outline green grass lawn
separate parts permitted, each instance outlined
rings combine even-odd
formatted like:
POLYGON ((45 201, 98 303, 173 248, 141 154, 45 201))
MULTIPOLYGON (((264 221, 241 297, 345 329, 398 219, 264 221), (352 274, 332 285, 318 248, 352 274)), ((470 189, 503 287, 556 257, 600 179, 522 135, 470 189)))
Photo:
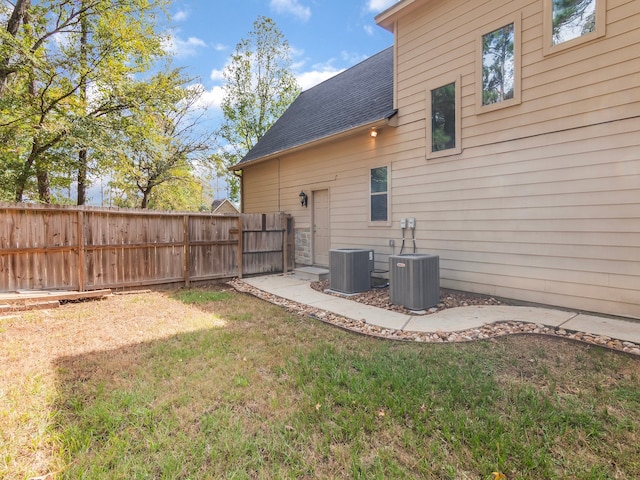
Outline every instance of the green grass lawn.
POLYGON ((349 333, 311 319, 298 317, 251 296, 214 290, 188 290, 162 300, 201 310, 221 320, 214 326, 109 350, 55 359, 55 387, 47 431, 49 445, 55 453, 56 478, 74 479, 361 478, 492 479, 492 472, 503 472, 507 479, 640 479, 640 360, 591 346, 536 336, 517 336, 464 344, 437 345, 390 342, 349 333))

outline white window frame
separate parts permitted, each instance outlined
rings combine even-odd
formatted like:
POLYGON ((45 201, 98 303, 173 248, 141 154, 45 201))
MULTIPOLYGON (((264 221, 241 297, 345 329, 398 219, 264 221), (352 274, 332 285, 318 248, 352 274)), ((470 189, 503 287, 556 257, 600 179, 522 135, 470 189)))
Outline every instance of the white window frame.
POLYGON ((380 165, 374 166, 367 170, 368 194, 368 220, 370 226, 387 226, 391 224, 391 166, 388 164, 384 164, 380 165), (374 220, 371 218, 372 198, 375 195, 380 195, 384 193, 387 195, 387 216, 386 220, 374 220), (387 176, 387 188, 386 192, 373 192, 371 188, 371 174, 374 169, 386 168, 387 176))

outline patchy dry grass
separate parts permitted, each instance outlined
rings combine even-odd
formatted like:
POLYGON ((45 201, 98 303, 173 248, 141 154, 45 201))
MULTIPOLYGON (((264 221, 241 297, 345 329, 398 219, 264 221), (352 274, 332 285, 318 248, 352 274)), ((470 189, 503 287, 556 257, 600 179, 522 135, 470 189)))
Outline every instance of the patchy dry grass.
POLYGON ((98 302, 81 303, 0 320, 0 380, 1 478, 20 479, 51 474, 53 478, 410 478, 490 479, 492 471, 502 471, 509 478, 640 478, 640 361, 627 356, 597 348, 542 337, 520 336, 468 344, 446 345, 395 343, 350 334, 310 319, 294 316, 277 307, 220 286, 209 289, 121 296, 98 302))

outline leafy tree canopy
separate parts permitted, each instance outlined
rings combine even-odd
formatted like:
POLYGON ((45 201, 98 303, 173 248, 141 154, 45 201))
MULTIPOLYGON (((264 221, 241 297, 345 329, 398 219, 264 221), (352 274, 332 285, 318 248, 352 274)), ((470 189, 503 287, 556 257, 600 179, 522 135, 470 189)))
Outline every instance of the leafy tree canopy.
MULTIPOLYGON (((300 88, 290 69, 291 61, 291 49, 283 34, 272 19, 260 15, 253 25, 253 30, 237 44, 229 65, 224 71, 225 84, 224 89, 225 94, 222 104, 224 120, 218 134, 228 145, 215 157, 216 161, 227 168, 239 162, 284 112, 300 93, 300 88)), ((228 175, 232 199, 238 200, 238 181, 233 175, 228 175)))

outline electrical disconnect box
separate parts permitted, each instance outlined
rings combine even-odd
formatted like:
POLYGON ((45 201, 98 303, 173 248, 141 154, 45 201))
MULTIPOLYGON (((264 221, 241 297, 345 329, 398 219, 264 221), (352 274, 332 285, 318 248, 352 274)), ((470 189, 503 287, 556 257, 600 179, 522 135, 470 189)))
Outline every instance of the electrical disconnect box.
POLYGON ((390 302, 394 304, 401 305, 410 310, 422 310, 439 304, 440 290, 439 256, 424 254, 403 254, 389 257, 389 288, 390 302))

